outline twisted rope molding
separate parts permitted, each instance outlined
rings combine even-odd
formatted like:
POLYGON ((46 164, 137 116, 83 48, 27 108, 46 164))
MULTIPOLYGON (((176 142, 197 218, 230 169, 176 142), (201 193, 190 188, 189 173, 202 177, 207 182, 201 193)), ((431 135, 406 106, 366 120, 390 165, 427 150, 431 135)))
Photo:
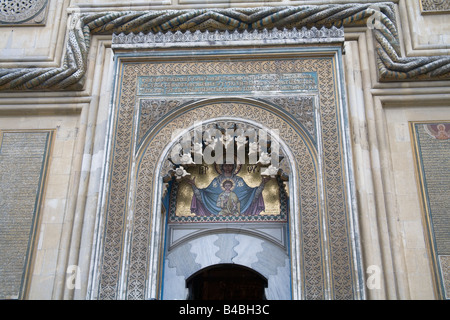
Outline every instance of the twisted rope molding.
POLYGON ((61 90, 82 90, 87 66, 91 36, 118 33, 149 33, 185 31, 235 31, 273 29, 287 29, 317 26, 333 27, 344 27, 367 26, 368 22, 375 21, 374 35, 378 69, 380 81, 418 80, 450 80, 450 56, 412 57, 401 57, 399 39, 394 10, 394 3, 385 2, 375 4, 312 5, 298 6, 245 8, 148 11, 138 12, 113 12, 72 15, 73 22, 69 28, 65 56, 61 67, 53 68, 16 68, 0 69, 0 91, 32 90, 48 91, 61 90))

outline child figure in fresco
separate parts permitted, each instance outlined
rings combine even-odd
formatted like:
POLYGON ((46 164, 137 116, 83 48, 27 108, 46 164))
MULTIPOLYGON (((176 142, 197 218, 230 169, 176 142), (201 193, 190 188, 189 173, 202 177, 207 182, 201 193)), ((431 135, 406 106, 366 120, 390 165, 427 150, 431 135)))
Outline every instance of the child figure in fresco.
POLYGON ((234 216, 238 216, 240 213, 240 203, 238 198, 236 194, 232 190, 234 185, 231 180, 225 180, 222 185, 224 191, 219 195, 217 202, 217 207, 222 208, 218 215, 227 216, 233 215, 234 216))
POLYGON ((262 192, 268 179, 266 177, 262 178, 261 184, 257 187, 249 187, 246 183, 243 178, 237 175, 239 168, 236 164, 223 164, 216 165, 216 169, 219 174, 213 180, 206 188, 200 189, 196 187, 195 178, 191 179, 187 178, 186 180, 189 185, 191 185, 194 193, 191 203, 191 212, 198 216, 218 216, 221 211, 223 216, 223 214, 228 214, 232 211, 238 214, 235 215, 252 216, 259 215, 265 208, 262 192), (231 182, 230 192, 234 194, 232 197, 239 209, 225 209, 217 204, 223 202, 223 200, 219 201, 219 195, 225 192, 224 183, 226 180, 231 182))

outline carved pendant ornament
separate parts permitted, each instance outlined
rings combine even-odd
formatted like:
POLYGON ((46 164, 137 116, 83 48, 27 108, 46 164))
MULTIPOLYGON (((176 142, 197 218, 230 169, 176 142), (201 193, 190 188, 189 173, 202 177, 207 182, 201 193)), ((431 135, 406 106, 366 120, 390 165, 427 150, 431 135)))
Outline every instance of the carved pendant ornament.
POLYGON ((90 13, 86 14, 71 14, 72 22, 69 27, 66 53, 62 66, 55 68, 8 68, 0 69, 0 90, 82 90, 84 86, 91 36, 95 34, 146 33, 190 32, 201 31, 243 31, 282 29, 321 27, 367 27, 373 30, 379 78, 380 81, 429 80, 450 79, 450 56, 402 57, 393 1, 374 4, 345 4, 250 8, 169 10, 155 11, 90 13))

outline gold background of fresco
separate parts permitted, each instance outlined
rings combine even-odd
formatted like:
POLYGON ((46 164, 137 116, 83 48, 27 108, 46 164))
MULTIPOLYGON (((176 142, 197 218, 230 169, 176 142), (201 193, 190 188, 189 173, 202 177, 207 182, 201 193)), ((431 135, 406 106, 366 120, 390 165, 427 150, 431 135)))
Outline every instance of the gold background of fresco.
MULTIPOLYGON (((279 188, 275 179, 272 179, 267 182, 262 193, 266 210, 260 213, 260 215, 276 215, 280 214, 280 197, 279 188)), ((179 185, 176 209, 176 216, 195 216, 190 209, 193 193, 192 187, 183 179, 179 185)), ((199 189, 206 188, 218 174, 215 170, 213 165, 203 165, 201 170, 205 170, 205 174, 199 173, 200 166, 191 167, 185 170, 190 173, 189 179, 193 179, 195 177, 196 184, 199 189)), ((259 165, 254 173, 250 173, 249 167, 254 165, 243 164, 237 176, 242 177, 249 187, 253 188, 259 186, 262 180, 259 168, 259 165)))

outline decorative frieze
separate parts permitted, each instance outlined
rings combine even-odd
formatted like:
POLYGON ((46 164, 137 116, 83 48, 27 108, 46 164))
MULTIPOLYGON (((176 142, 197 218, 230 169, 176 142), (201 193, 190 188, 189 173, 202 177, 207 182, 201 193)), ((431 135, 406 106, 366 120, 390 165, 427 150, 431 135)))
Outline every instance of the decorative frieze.
POLYGON ((133 33, 125 34, 126 33, 113 34, 112 41, 112 49, 126 49, 130 47, 137 48, 166 47, 175 46, 184 47, 188 42, 189 46, 238 45, 245 41, 245 45, 260 44, 258 45, 289 44, 293 43, 300 44, 337 43, 344 41, 344 32, 343 27, 332 26, 331 28, 323 27, 319 29, 315 27, 309 29, 305 27, 298 29, 297 28, 280 30, 276 29, 259 31, 257 30, 240 32, 237 30, 230 32, 226 31, 222 32, 219 31, 211 32, 207 30, 203 32, 198 30, 194 32, 187 31, 182 33, 181 31, 164 33, 162 32, 145 34, 141 32, 137 34, 133 33))

